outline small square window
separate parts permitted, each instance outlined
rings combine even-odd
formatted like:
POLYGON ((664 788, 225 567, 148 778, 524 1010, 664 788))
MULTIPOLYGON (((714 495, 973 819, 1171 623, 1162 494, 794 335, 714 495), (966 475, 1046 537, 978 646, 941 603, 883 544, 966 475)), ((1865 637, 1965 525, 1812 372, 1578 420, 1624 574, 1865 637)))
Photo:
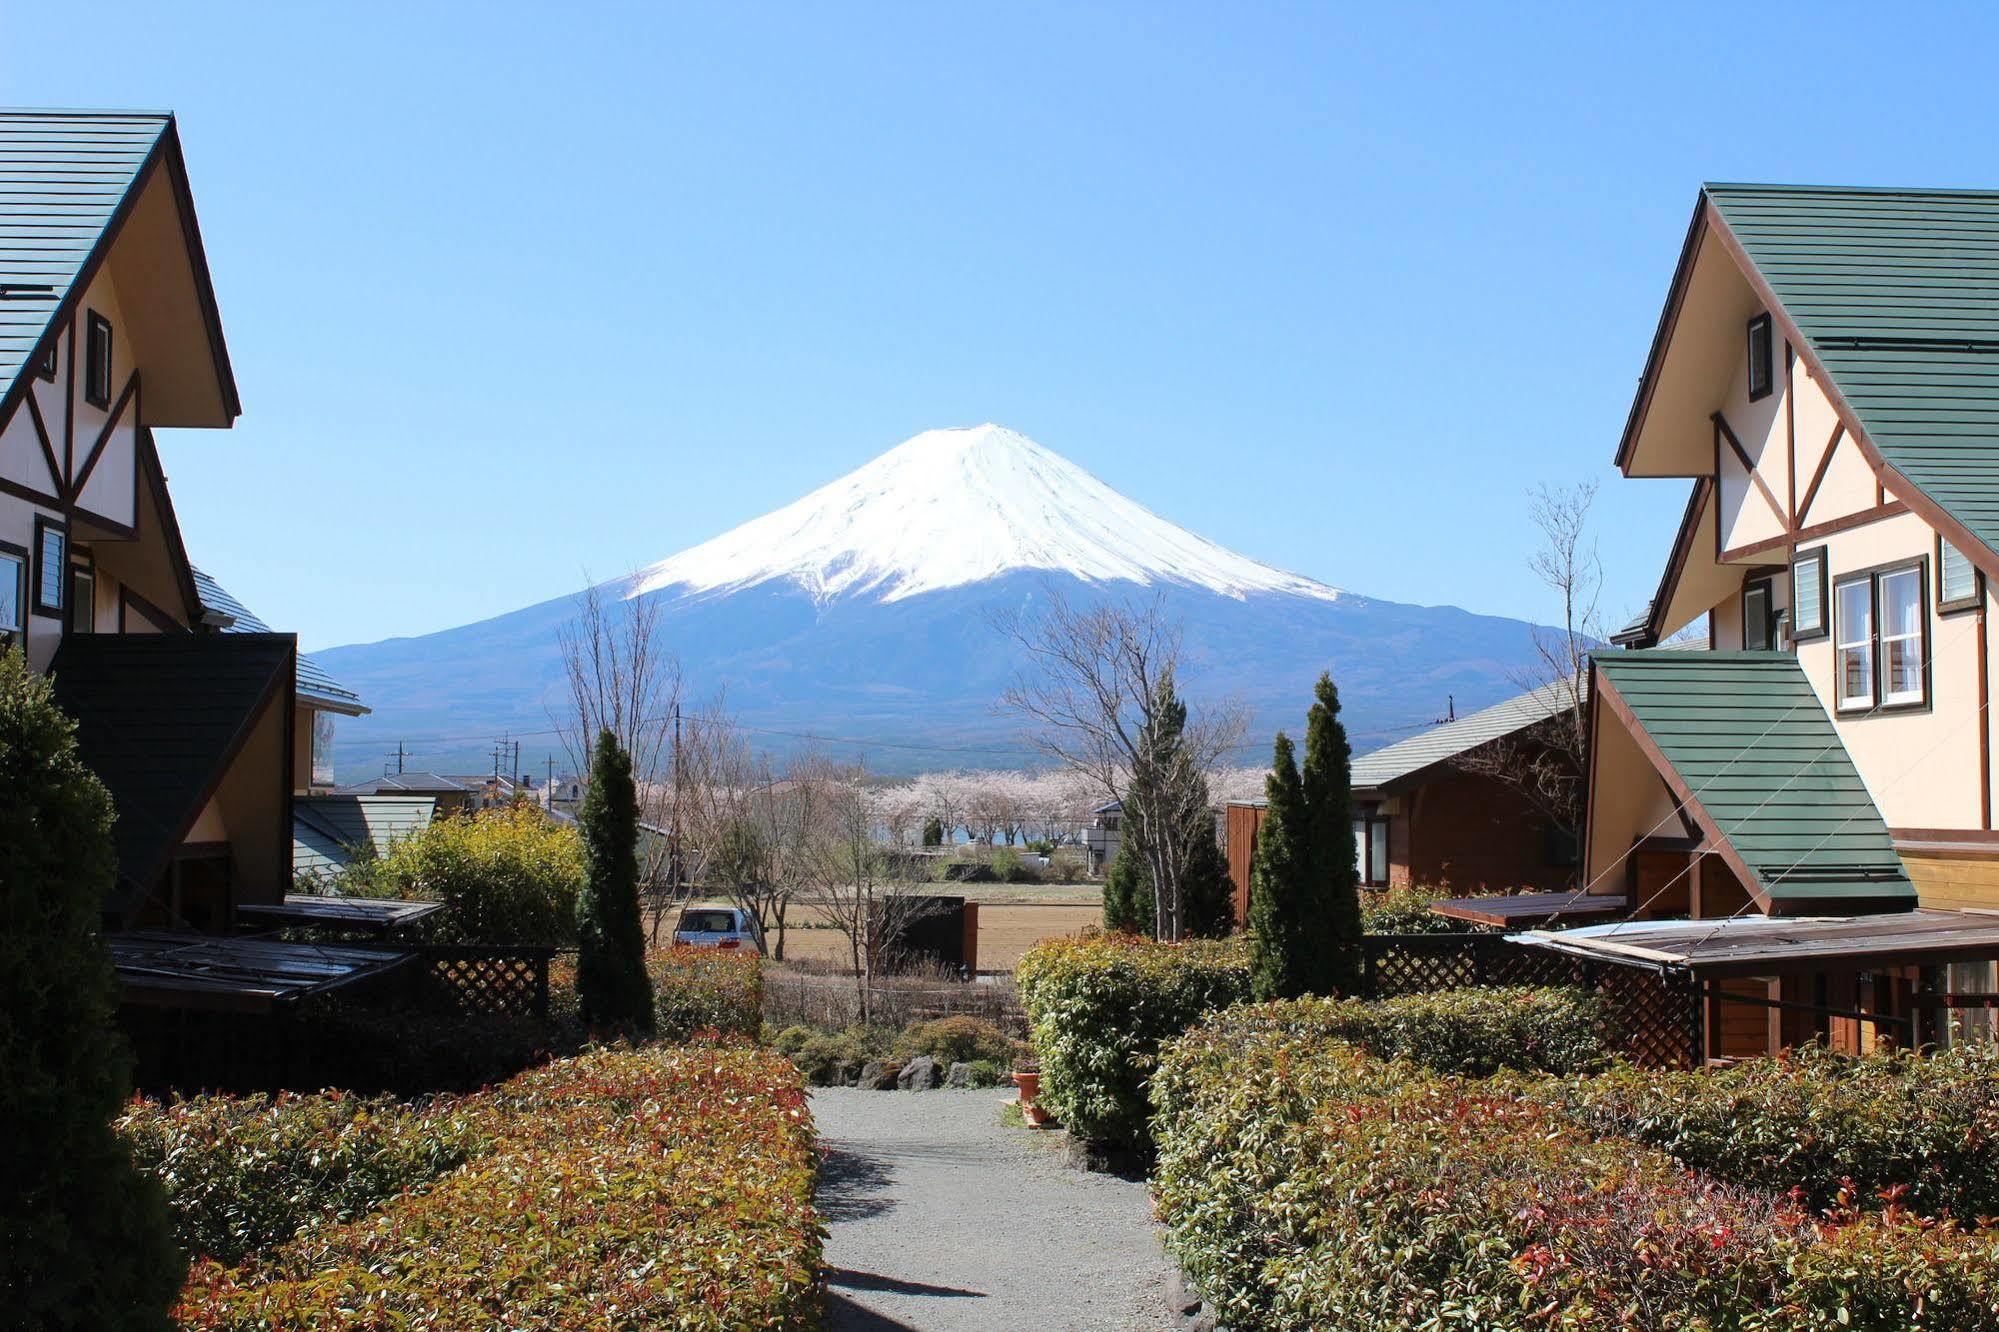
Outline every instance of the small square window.
POLYGON ((1774 385, 1772 320, 1770 314, 1765 313, 1751 320, 1747 327, 1748 373, 1748 395, 1752 401, 1768 396, 1772 392, 1774 385))
POLYGON ((1946 612, 1974 608, 1980 598, 1980 574, 1968 557, 1949 542, 1938 536, 1938 572, 1937 609, 1946 612))
POLYGON ((89 311, 86 320, 85 398, 91 405, 108 409, 111 399, 113 342, 111 323, 95 311, 89 311))
POLYGON ((38 517, 35 524, 36 554, 34 610, 37 614, 60 617, 63 611, 68 559, 66 531, 61 524, 52 520, 38 517))

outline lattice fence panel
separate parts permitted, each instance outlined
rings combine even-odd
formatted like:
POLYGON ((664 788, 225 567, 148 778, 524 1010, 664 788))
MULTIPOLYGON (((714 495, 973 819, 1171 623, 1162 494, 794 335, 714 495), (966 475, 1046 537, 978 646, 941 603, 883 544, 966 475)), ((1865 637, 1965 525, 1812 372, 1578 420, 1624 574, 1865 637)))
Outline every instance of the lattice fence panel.
POLYGON ((1476 986, 1573 986, 1591 990, 1603 1001, 1610 1039, 1635 1061, 1653 1065, 1685 1066, 1695 1062, 1698 1002, 1691 988, 1673 985, 1657 974, 1645 970, 1592 963, 1510 943, 1494 934, 1371 936, 1366 937, 1367 997, 1378 998, 1476 986))
POLYGON ((548 1011, 548 968, 550 954, 545 950, 433 948, 424 950, 430 989, 451 1007, 466 1014, 545 1017, 548 1011))

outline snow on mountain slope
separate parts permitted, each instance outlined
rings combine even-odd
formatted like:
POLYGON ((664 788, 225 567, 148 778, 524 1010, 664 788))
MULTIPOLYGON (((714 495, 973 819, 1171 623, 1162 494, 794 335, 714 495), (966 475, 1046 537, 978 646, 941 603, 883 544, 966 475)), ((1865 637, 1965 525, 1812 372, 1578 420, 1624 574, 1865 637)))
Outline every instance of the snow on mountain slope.
POLYGON ((868 595, 887 602, 1029 570, 1069 574, 1090 582, 1168 583, 1198 587, 1238 599, 1251 592, 1282 592, 1332 602, 1340 590, 1248 559, 1157 516, 1067 460, 1013 430, 989 425, 925 431, 806 497, 641 571, 626 586, 627 597, 672 589, 684 595, 744 589, 775 580, 794 581, 820 602, 868 595))

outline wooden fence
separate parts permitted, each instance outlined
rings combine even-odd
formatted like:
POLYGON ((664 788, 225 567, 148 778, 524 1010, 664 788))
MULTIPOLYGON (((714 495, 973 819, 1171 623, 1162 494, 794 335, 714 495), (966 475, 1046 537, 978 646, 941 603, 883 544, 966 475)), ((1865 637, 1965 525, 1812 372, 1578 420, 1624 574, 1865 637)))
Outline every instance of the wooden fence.
POLYGON ((423 989, 429 1001, 466 1014, 546 1018, 549 1011, 549 968, 554 948, 517 945, 486 947, 455 945, 425 945, 417 948, 424 968, 423 989))

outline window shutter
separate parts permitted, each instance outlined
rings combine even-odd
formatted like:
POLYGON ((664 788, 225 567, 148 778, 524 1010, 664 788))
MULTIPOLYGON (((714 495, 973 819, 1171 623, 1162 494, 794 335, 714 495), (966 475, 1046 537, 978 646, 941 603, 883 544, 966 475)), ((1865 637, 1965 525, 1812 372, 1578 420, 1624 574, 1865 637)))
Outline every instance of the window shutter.
POLYGON ((1824 633, 1824 555, 1821 549, 1796 558, 1792 566, 1791 631, 1794 636, 1808 636, 1824 633))
POLYGON ((1948 605, 1975 601, 1977 594, 1976 570, 1969 558, 1947 541, 1940 541, 1939 602, 1948 605))

